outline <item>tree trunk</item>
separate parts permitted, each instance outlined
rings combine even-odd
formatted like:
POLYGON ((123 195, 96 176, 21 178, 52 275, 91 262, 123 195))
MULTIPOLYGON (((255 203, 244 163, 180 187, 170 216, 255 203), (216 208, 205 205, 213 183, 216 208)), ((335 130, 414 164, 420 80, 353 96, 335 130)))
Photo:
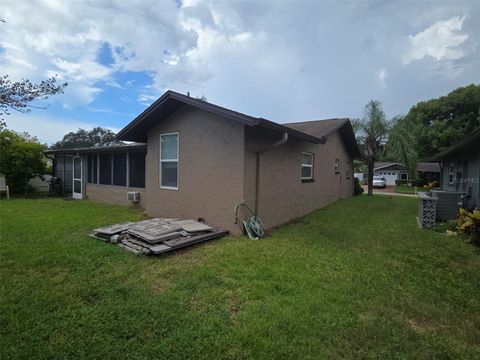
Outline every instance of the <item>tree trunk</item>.
POLYGON ((368 196, 372 196, 373 194, 373 178, 374 166, 374 162, 370 160, 368 160, 368 196))

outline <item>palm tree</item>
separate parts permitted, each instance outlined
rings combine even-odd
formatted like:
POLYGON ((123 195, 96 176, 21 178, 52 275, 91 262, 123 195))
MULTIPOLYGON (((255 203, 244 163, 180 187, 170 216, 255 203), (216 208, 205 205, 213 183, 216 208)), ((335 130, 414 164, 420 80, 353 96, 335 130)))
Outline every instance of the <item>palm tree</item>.
POLYGON ((366 104, 363 117, 353 122, 355 132, 357 136, 357 140, 360 150, 368 168, 368 194, 369 196, 373 195, 373 178, 374 164, 384 149, 389 130, 389 124, 387 120, 380 101, 372 100, 366 104))
POLYGON ((409 179, 416 179, 417 175, 418 155, 417 147, 418 143, 418 130, 412 122, 401 116, 396 116, 392 121, 392 127, 388 138, 387 147, 388 152, 406 166, 408 173, 409 179))

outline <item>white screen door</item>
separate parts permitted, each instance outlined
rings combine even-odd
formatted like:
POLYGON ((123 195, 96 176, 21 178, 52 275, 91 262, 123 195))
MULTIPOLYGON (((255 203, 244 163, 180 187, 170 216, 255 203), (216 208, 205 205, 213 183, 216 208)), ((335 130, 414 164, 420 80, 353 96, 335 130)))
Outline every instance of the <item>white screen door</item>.
POLYGON ((78 156, 73 157, 73 195, 72 197, 76 199, 82 199, 82 187, 83 189, 82 182, 82 158, 78 156))

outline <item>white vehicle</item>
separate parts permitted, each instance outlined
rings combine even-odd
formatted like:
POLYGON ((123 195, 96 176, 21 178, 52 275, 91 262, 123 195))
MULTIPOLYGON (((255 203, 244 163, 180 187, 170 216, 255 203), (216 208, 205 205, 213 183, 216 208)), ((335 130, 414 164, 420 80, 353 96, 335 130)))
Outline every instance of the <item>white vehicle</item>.
POLYGON ((384 177, 380 176, 374 176, 373 179, 373 188, 386 188, 386 180, 384 177))

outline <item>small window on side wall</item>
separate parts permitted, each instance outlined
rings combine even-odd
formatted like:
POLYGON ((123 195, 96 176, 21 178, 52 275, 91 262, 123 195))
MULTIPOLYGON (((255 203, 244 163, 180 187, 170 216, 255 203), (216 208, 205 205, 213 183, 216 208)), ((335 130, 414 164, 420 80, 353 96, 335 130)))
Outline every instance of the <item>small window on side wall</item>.
POLYGON ((304 152, 302 154, 301 179, 301 180, 307 182, 309 181, 313 181, 313 177, 314 171, 313 173, 314 156, 312 153, 304 152))
POLYGON ((340 159, 335 159, 334 168, 335 174, 339 174, 340 173, 339 160, 340 159))
POLYGON ((178 175, 179 153, 179 133, 172 133, 170 134, 164 134, 160 135, 160 188, 171 189, 178 189, 178 175))

